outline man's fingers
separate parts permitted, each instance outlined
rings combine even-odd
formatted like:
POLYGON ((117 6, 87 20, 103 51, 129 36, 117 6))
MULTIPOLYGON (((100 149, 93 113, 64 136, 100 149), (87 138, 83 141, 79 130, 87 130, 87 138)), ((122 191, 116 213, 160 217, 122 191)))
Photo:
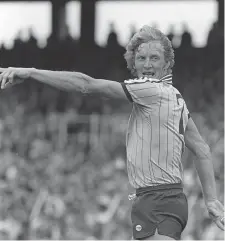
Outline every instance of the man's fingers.
POLYGON ((4 87, 7 82, 8 80, 9 82, 9 77, 10 73, 8 70, 2 73, 2 81, 1 88, 5 88, 4 87))
POLYGON ((7 79, 8 80, 5 84, 3 88, 5 89, 11 87, 16 84, 16 82, 14 78, 14 73, 12 73, 14 72, 10 73, 7 79))
POLYGON ((224 224, 224 222, 220 219, 222 218, 219 218, 215 220, 216 225, 222 230, 225 231, 224 224))
POLYGON ((6 89, 13 86, 14 84, 9 83, 11 82, 7 82, 4 87, 4 89, 6 89))
POLYGON ((8 79, 11 84, 12 84, 14 80, 14 73, 12 71, 10 74, 9 72, 8 79))
POLYGON ((12 83, 8 81, 5 85, 4 88, 5 89, 6 89, 13 86, 17 84, 19 84, 25 81, 18 79, 15 80, 15 78, 12 83))
POLYGON ((2 78, 1 85, 1 89, 3 89, 7 81, 7 79, 6 75, 3 75, 2 78))
POLYGON ((207 204, 207 206, 210 218, 214 221, 218 228, 219 228, 224 231, 225 231, 224 224, 224 208, 222 204, 223 203, 221 203, 217 200, 218 201, 214 201, 207 204))
POLYGON ((4 89, 6 87, 6 83, 8 87, 8 84, 12 84, 14 81, 14 72, 9 69, 8 69, 2 73, 1 74, 1 89, 4 89))

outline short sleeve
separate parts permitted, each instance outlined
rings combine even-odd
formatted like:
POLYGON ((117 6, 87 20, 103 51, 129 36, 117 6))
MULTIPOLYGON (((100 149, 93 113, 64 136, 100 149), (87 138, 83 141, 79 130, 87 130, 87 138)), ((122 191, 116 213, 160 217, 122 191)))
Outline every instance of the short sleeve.
POLYGON ((131 102, 143 105, 149 105, 153 103, 156 98, 157 98, 159 93, 157 85, 158 84, 147 82, 143 83, 121 83, 125 93, 129 101, 131 101, 131 102))
POLYGON ((184 130, 185 130, 189 119, 190 117, 190 113, 184 100, 183 112, 182 115, 184 122, 183 120, 184 130))

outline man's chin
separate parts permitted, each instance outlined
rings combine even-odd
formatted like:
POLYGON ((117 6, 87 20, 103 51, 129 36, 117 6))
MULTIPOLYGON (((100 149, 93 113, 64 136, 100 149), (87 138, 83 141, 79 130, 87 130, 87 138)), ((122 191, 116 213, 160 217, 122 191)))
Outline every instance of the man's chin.
POLYGON ((157 79, 156 75, 142 75, 138 78, 144 78, 147 77, 145 78, 157 79))

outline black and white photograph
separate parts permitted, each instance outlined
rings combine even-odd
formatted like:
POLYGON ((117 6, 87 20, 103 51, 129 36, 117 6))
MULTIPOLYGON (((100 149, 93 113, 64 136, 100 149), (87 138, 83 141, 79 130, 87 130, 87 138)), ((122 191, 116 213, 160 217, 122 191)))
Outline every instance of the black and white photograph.
POLYGON ((40 0, 34 1, 0 0, 0 240, 224 240, 224 32, 224 0, 40 0))

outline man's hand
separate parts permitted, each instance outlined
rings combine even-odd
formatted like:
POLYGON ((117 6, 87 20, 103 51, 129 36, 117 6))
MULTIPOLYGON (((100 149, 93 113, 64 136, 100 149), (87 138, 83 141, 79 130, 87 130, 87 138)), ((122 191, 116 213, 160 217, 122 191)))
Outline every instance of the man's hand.
POLYGON ((0 77, 1 89, 4 89, 12 86, 16 84, 22 83, 22 82, 30 77, 30 75, 32 68, 14 68, 10 67, 8 68, 0 68, 0 77))
POLYGON ((213 201, 208 201, 206 202, 206 206, 208 210, 210 218, 214 221, 219 228, 224 231, 224 208, 221 202, 217 200, 211 200, 213 201))

